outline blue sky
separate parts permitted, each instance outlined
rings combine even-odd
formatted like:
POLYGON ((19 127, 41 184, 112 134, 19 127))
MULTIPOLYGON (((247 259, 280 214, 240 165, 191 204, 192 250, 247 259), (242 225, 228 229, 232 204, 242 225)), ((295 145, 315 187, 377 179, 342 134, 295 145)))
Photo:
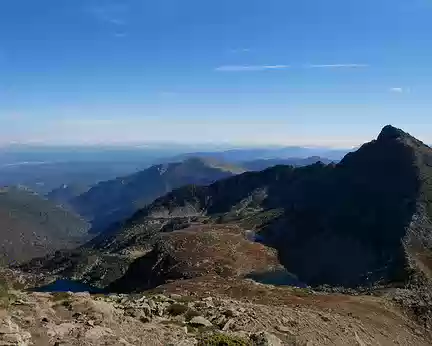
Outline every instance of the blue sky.
POLYGON ((383 125, 390 123, 405 129, 428 143, 432 142, 432 0, 217 0, 3 0, 0 5, 0 143, 35 142, 62 144, 79 143, 130 143, 154 141, 168 141, 185 143, 284 144, 319 145, 342 147, 354 145, 375 137, 383 125))

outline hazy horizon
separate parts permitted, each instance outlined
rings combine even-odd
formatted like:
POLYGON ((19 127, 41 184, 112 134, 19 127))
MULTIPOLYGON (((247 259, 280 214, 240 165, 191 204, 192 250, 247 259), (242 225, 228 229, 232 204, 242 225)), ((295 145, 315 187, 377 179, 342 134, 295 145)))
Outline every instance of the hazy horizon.
POLYGON ((371 0, 357 1, 335 0, 325 1, 247 0, 208 2, 193 0, 178 1, 116 0, 33 1, 16 0, 3 2, 0 6, 0 144, 27 143, 50 145, 137 145, 145 143, 168 142, 176 144, 255 146, 271 145, 318 146, 337 148, 350 148, 374 139, 385 124, 399 127, 427 143, 432 143, 432 99, 431 30, 432 2, 428 0, 371 0))
POLYGON ((131 150, 166 150, 175 148, 184 152, 189 153, 194 151, 198 152, 213 151, 223 151, 249 149, 272 149, 295 148, 301 148, 339 150, 347 150, 359 147, 366 142, 359 143, 358 145, 348 146, 335 146, 308 144, 303 145, 299 144, 266 144, 218 142, 199 142, 195 143, 191 142, 180 143, 172 142, 126 142, 116 143, 112 142, 92 143, 60 143, 38 142, 16 142, 0 144, 0 150, 7 150, 42 149, 63 149, 67 148, 88 149, 107 149, 120 150, 124 149, 131 150))
MULTIPOLYGON (((241 149, 280 148, 296 147, 311 148, 318 148, 336 150, 348 150, 356 148, 375 139, 378 135, 381 128, 369 138, 365 138, 356 140, 350 139, 344 141, 337 137, 329 141, 307 142, 307 136, 298 142, 289 141, 289 137, 285 142, 270 142, 259 141, 253 142, 219 141, 211 141, 213 140, 198 142, 188 141, 180 142, 165 140, 160 140, 146 141, 142 140, 132 141, 77 141, 64 142, 60 141, 28 141, 4 143, 0 142, 0 149, 25 148, 87 148, 105 148, 138 150, 151 149, 171 149, 176 147, 184 151, 204 151, 208 150, 217 151, 241 149)), ((432 136, 420 136, 415 133, 409 133, 428 145, 432 142, 432 136)), ((402 130, 408 132, 404 127, 402 130)))

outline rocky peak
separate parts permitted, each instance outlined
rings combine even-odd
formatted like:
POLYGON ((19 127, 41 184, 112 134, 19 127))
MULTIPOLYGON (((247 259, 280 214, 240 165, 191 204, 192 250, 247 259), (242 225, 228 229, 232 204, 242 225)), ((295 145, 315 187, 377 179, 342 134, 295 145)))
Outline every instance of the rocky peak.
MULTIPOLYGON (((380 143, 403 143, 405 146, 415 150, 416 153, 425 154, 425 150, 427 151, 431 148, 410 134, 402 130, 391 125, 388 125, 383 128, 376 141, 373 142, 380 143)), ((432 155, 431 151, 428 155, 432 155)))
POLYGON ((411 137, 410 135, 402 130, 391 125, 386 125, 381 131, 378 137, 378 141, 382 140, 395 139, 399 139, 405 137, 411 137))

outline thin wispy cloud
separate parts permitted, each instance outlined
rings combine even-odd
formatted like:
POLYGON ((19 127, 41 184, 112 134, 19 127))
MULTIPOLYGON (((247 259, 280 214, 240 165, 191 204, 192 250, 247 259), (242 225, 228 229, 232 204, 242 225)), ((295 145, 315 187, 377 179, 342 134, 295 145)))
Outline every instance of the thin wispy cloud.
POLYGON ((399 94, 405 93, 409 93, 410 91, 410 89, 409 88, 397 87, 392 87, 388 90, 392 93, 399 94))
POLYGON ((114 37, 117 38, 123 38, 127 36, 127 33, 121 32, 116 32, 118 33, 114 33, 114 37))
POLYGON ((220 66, 215 69, 216 71, 227 72, 241 72, 256 71, 277 70, 282 70, 290 68, 290 66, 288 65, 223 65, 225 66, 220 66))
POLYGON ((234 48, 236 49, 232 49, 228 52, 233 53, 246 53, 251 52, 251 49, 249 48, 234 48))
POLYGON ((397 93, 403 93, 403 88, 399 87, 392 87, 391 89, 390 87, 390 92, 397 93))
POLYGON ((360 68, 369 67, 369 65, 367 64, 360 64, 354 63, 350 63, 348 64, 314 64, 306 65, 303 67, 308 68, 360 68))
POLYGON ((116 26, 123 26, 127 24, 127 19, 129 11, 129 6, 126 4, 106 4, 104 5, 94 6, 86 9, 88 12, 94 16, 97 20, 116 26))
POLYGON ((225 65, 215 68, 216 71, 229 72, 243 72, 254 71, 277 70, 282 70, 290 68, 295 69, 344 69, 344 68, 348 69, 365 68, 370 66, 367 64, 357 64, 352 63, 348 64, 319 64, 311 65, 313 64, 305 65, 301 65, 295 66, 282 64, 276 65, 225 65))

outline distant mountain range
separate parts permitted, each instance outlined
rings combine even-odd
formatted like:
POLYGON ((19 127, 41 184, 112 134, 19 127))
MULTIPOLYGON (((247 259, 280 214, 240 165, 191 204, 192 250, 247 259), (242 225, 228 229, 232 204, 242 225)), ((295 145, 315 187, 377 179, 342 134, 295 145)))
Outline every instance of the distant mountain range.
POLYGON ((51 202, 24 188, 0 188, 0 264, 10 264, 19 261, 25 261, 37 256, 42 256, 53 250, 75 247, 89 239, 88 233, 89 225, 77 216, 67 211, 62 209, 51 202))
POLYGON ((275 266, 273 259, 256 249, 248 248, 222 236, 224 230, 269 245, 278 250, 280 261, 289 272, 296 274, 301 281, 313 286, 325 284, 340 286, 404 285, 432 279, 432 149, 401 130, 387 125, 381 132, 377 139, 364 145, 335 165, 315 164, 303 167, 277 166, 258 172, 248 172, 223 179, 207 186, 188 185, 175 190, 156 200, 112 232, 100 235, 79 249, 32 261, 25 267, 32 270, 55 271, 62 275, 77 278, 96 285, 122 291, 138 287, 142 289, 151 288, 172 280, 196 278, 210 273, 224 277, 246 276, 255 270, 265 270, 258 266, 245 267, 248 260, 236 256, 236 251, 240 251, 242 256, 260 256, 270 265, 275 266), (203 253, 211 250, 212 255, 203 263, 203 253), (217 252, 226 247, 231 250, 217 252))
POLYGON ((100 146, 48 146, 16 145, 7 147, 0 147, 0 186, 24 185, 41 194, 45 194, 56 188, 65 185, 73 185, 81 190, 89 187, 99 182, 130 174, 147 168, 166 157, 171 157, 183 152, 184 148, 168 147, 100 146))
POLYGON ((314 147, 294 147, 270 148, 255 148, 235 149, 223 151, 203 152, 194 152, 180 155, 171 160, 182 160, 186 158, 194 157, 211 158, 223 162, 235 163, 238 164, 242 162, 259 160, 274 159, 290 159, 295 158, 302 159, 310 157, 322 157, 334 161, 338 161, 349 152, 356 149, 334 149, 314 147))
POLYGON ((179 187, 189 184, 205 185, 244 171, 243 169, 230 165, 225 165, 209 159, 191 158, 182 162, 157 165, 134 174, 99 183, 82 194, 66 186, 62 190, 56 189, 47 196, 69 207, 91 223, 93 232, 99 232, 131 216, 139 209, 150 203, 155 199, 179 187))
POLYGON ((73 161, 71 162, 22 162, 10 164, 5 164, 0 167, 0 186, 24 185, 41 194, 45 194, 62 185, 73 185, 82 189, 88 188, 96 183, 123 175, 130 174, 147 167, 151 164, 149 162, 146 166, 145 161, 141 163, 133 162, 118 162, 114 161, 106 162, 95 162, 73 161))
POLYGON ((213 158, 190 157, 181 162, 157 165, 133 174, 102 182, 91 187, 75 184, 63 185, 47 194, 48 198, 74 211, 93 224, 92 232, 97 233, 116 226, 113 225, 133 215, 136 211, 176 188, 190 184, 204 185, 209 184, 217 180, 248 171, 259 171, 275 165, 283 165, 302 166, 318 162, 331 163, 328 159, 318 157, 258 160, 243 162, 239 165, 223 163, 213 158))
MULTIPOLYGON (((297 147, 285 148, 244 149, 185 154, 177 154, 188 148, 163 147, 159 148, 141 147, 60 147, 14 146, 6 148, 0 148, 0 186, 24 185, 41 194, 46 194, 60 187, 67 186, 67 190, 74 190, 72 194, 85 190, 100 182, 135 173, 143 170, 153 165, 183 161, 189 158, 199 157, 237 166, 248 165, 247 161, 264 160, 268 159, 277 161, 281 159, 290 161, 294 158, 300 160, 326 152, 330 156, 320 155, 331 160, 339 160, 346 151, 319 149, 313 149, 297 147)), ((264 162, 260 167, 267 166, 264 162)))

